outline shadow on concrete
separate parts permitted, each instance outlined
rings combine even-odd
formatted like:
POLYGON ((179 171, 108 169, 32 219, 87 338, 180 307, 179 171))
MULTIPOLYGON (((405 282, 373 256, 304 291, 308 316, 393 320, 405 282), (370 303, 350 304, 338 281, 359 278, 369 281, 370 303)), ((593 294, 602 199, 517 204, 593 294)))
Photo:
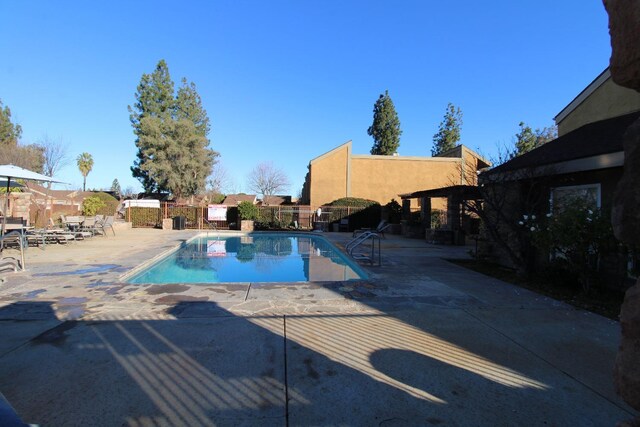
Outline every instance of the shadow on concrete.
MULTIPOLYGON (((315 314, 288 316, 237 316, 211 301, 180 301, 166 311, 176 319, 65 321, 36 334, 0 357, 0 389, 26 422, 47 425, 281 425, 296 424, 399 425, 460 424, 493 425, 502 423, 511 425, 552 424, 609 425, 625 416, 619 408, 553 370, 541 360, 473 320, 460 310, 438 309, 423 313, 315 314)), ((7 322, 29 319, 58 322, 49 302, 21 302, 0 309, 0 318, 7 322)))

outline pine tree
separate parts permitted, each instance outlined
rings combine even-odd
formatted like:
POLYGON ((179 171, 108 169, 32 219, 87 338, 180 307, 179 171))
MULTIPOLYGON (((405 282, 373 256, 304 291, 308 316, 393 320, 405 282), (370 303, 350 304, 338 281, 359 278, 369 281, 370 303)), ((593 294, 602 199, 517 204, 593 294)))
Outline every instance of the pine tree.
POLYGON ((460 108, 455 107, 452 103, 448 103, 443 121, 440 123, 438 131, 433 137, 433 146, 431 152, 432 156, 436 156, 449 150, 455 147, 460 138, 462 122, 462 113, 460 108))
POLYGON ((22 127, 18 124, 13 124, 11 120, 11 112, 8 106, 2 107, 2 102, 0 99, 0 145, 5 146, 16 147, 20 138, 22 133, 22 127))
POLYGON ((141 120, 141 133, 140 142, 151 152, 155 153, 153 160, 145 165, 146 171, 154 178, 159 188, 168 188, 175 198, 187 197, 195 194, 205 188, 206 178, 211 172, 216 153, 208 147, 208 140, 198 132, 193 122, 187 119, 162 121, 155 117, 146 117, 141 120))
POLYGON ((122 195, 122 192, 121 187, 117 178, 112 182, 111 189, 111 191, 114 193, 115 197, 119 199, 122 195))
POLYGON ((210 131, 210 123, 206 111, 202 105, 201 98, 197 92, 194 82, 188 83, 184 77, 182 80, 182 85, 178 91, 176 101, 176 119, 187 119, 192 121, 196 128, 198 133, 206 138, 210 131))
POLYGON ((130 120, 137 138, 135 143, 138 149, 134 163, 131 169, 133 176, 140 181, 146 193, 167 190, 158 186, 157 182, 148 173, 146 164, 153 161, 153 153, 149 153, 140 142, 141 130, 141 121, 146 117, 155 117, 164 120, 170 120, 175 109, 174 84, 170 76, 167 64, 164 60, 160 60, 152 74, 143 74, 135 95, 136 101, 133 107, 129 106, 130 120))
POLYGON ((400 128, 400 122, 392 100, 389 96, 387 90, 383 96, 382 93, 374 105, 373 113, 374 113, 372 125, 367 130, 368 135, 372 136, 374 140, 374 144, 370 152, 374 155, 392 155, 397 152, 400 144, 400 138, 402 131, 400 128))
POLYGON ((515 157, 521 155, 541 146, 546 143, 556 138, 557 138, 557 126, 547 127, 533 131, 532 128, 523 122, 519 122, 520 131, 515 136, 515 150, 512 157, 515 157))
POLYGON ((152 75, 144 74, 136 94, 137 103, 130 109, 132 126, 137 137, 136 144, 138 148, 137 158, 132 169, 133 175, 141 181, 147 193, 155 191, 169 191, 177 198, 190 196, 205 189, 207 177, 210 173, 218 153, 210 149, 208 135, 210 128, 209 120, 195 85, 182 78, 182 85, 174 97, 174 85, 165 62, 161 60, 152 75))

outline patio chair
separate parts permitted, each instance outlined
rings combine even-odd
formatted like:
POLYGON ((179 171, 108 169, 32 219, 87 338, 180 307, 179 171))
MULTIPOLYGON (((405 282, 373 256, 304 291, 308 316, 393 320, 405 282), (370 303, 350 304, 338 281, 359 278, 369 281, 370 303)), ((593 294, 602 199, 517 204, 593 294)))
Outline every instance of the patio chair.
POLYGON ((355 230, 353 233, 353 237, 355 237, 362 233, 367 232, 373 232, 379 234, 384 238, 386 238, 384 234, 385 230, 390 227, 390 224, 385 220, 381 220, 376 229, 367 228, 363 228, 355 230))
POLYGON ((102 219, 103 220, 98 221, 98 219, 95 224, 95 228, 101 231, 104 237, 106 237, 106 228, 110 228, 111 229, 114 236, 116 235, 113 225, 115 218, 114 216, 107 216, 102 219))
POLYGON ((90 233, 90 237, 95 235, 99 233, 100 231, 99 225, 96 220, 96 216, 93 217, 85 217, 80 226, 81 227, 77 230, 82 233, 90 233))
MULTIPOLYGON (((9 247, 17 247, 20 253, 20 269, 24 271, 24 252, 26 245, 26 241, 25 237, 21 232, 17 231, 11 231, 0 236, 0 253, 4 252, 5 249, 9 247)), ((1 259, 6 258, 3 253, 1 259)))
MULTIPOLYGON (((0 271, 4 271, 9 270, 15 272, 19 271, 20 269, 20 261, 13 257, 6 257, 4 256, 0 258, 0 271)), ((4 282, 4 278, 0 278, 0 282, 4 282)))
POLYGON ((55 225, 52 219, 49 219, 49 225, 45 228, 30 230, 25 236, 28 245, 42 246, 43 250, 47 243, 68 243, 76 240, 75 233, 64 228, 59 227, 55 225))

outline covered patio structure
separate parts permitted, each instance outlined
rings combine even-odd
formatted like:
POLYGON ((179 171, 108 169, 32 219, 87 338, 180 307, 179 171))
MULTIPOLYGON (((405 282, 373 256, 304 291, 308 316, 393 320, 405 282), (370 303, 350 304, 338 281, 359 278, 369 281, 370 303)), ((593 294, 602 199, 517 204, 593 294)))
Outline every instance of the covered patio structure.
POLYGON ((471 215, 466 207, 470 201, 482 202, 482 196, 478 187, 474 185, 456 185, 434 189, 424 190, 400 195, 405 216, 409 214, 411 199, 420 199, 422 218, 427 219, 432 217, 431 198, 447 198, 446 222, 436 229, 432 228, 431 220, 424 221, 426 229, 426 240, 433 242, 460 245, 464 245, 466 236, 478 234, 479 219, 471 215))

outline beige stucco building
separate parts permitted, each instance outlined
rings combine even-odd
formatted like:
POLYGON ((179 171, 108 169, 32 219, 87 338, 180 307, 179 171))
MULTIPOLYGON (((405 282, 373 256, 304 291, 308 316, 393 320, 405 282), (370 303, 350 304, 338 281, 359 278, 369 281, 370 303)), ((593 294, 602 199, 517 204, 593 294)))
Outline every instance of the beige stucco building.
POLYGON ((640 93, 628 88, 622 87, 613 82, 609 68, 607 68, 562 110, 554 119, 558 127, 558 136, 562 136, 584 125, 619 116, 632 112, 640 111, 640 93))
POLYGON ((302 201, 315 207, 323 205, 344 197, 355 197, 374 200, 384 205, 393 199, 399 200, 399 194, 421 190, 461 184, 474 185, 477 179, 477 170, 487 167, 489 163, 478 154, 462 145, 436 157, 367 155, 352 154, 352 142, 349 141, 310 161, 309 169, 302 192, 302 201))

